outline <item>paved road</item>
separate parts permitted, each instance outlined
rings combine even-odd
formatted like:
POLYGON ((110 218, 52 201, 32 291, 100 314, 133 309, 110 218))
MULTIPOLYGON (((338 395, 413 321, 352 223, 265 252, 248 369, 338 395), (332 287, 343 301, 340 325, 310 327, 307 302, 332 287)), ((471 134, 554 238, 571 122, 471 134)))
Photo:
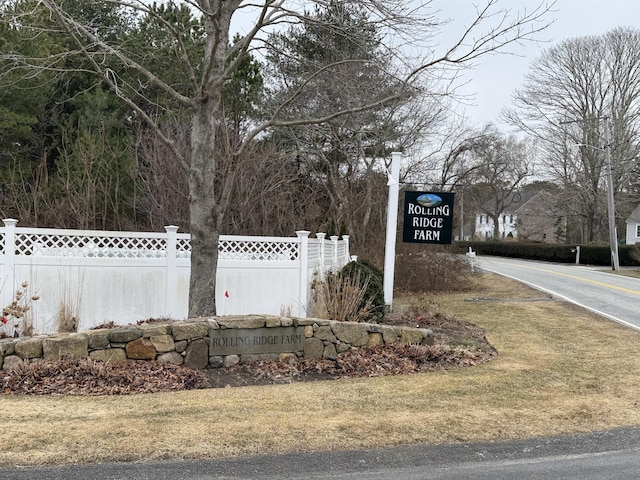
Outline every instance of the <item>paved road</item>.
POLYGON ((545 479, 584 480, 626 480, 640 478, 640 426, 581 435, 508 442, 429 446, 416 446, 377 450, 318 453, 298 453, 240 458, 224 460, 112 464, 50 468, 0 469, 0 479, 7 480, 87 480, 158 480, 162 479, 181 480, 294 480, 443 480, 464 479, 468 480, 545 479))
POLYGON ((590 310, 636 329, 640 330, 640 279, 611 274, 611 270, 567 264, 557 264, 510 259, 500 257, 476 256, 476 265, 485 270, 494 272, 526 283, 557 298, 563 299, 582 306, 590 310))

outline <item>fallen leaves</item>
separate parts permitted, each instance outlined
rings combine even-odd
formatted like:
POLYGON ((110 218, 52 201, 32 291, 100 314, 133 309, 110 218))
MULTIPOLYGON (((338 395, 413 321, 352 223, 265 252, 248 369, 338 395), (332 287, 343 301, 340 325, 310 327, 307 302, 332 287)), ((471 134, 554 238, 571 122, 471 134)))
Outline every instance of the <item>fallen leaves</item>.
POLYGON ((173 391, 206 388, 209 384, 206 373, 175 365, 145 361, 119 363, 113 364, 87 359, 66 359, 58 361, 31 362, 11 371, 3 371, 0 380, 0 391, 7 393, 35 395, 116 395, 173 391))
POLYGON ((227 369, 210 372, 215 386, 227 386, 256 385, 270 383, 289 383, 299 381, 324 380, 345 378, 408 374, 473 366, 487 362, 498 354, 494 348, 456 347, 438 344, 432 346, 414 345, 402 345, 398 344, 346 351, 330 359, 306 360, 290 363, 285 362, 261 361, 248 364, 239 364, 227 369))

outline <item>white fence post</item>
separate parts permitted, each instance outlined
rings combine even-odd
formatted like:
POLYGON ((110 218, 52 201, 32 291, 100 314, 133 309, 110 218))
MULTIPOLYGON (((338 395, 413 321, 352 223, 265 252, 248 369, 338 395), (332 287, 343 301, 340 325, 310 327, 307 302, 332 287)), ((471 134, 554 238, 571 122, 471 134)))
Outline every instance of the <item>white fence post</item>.
POLYGON ((325 278, 325 241, 326 233, 316 233, 316 236, 319 241, 319 260, 318 279, 323 282, 325 278))
POLYGON ((350 247, 349 240, 350 236, 348 235, 342 235, 342 238, 345 244, 344 247, 345 248, 344 252, 344 258, 341 260, 346 264, 350 262, 351 261, 350 254, 350 247))
POLYGON ((178 313, 177 298, 178 285, 177 264, 177 251, 176 247, 177 241, 177 232, 179 227, 175 226, 164 226, 167 234, 166 253, 166 263, 167 267, 166 272, 166 302, 165 307, 168 315, 172 318, 177 319, 179 315, 178 313))
POLYGON ((332 243, 332 270, 335 270, 338 266, 338 241, 339 237, 337 235, 329 236, 332 243))
POLYGON ((4 246, 4 255, 5 265, 4 278, 1 279, 0 288, 2 294, 3 306, 11 301, 15 287, 15 229, 18 221, 14 219, 2 219, 5 227, 4 246))
POLYGON ((308 303, 309 279, 308 270, 308 242, 311 231, 295 231, 300 245, 299 252, 300 267, 299 280, 299 316, 305 319, 307 315, 308 303))

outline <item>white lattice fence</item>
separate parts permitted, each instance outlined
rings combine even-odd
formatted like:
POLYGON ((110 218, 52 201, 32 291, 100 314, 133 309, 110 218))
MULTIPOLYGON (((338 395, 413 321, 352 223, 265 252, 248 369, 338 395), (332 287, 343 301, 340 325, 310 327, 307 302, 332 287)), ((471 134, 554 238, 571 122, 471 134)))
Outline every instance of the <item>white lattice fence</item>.
POLYGON ((48 256, 86 258, 166 258, 167 243, 166 236, 125 237, 106 234, 100 235, 86 235, 79 236, 73 232, 55 233, 41 233, 26 232, 16 234, 16 248, 20 255, 48 256))
MULTIPOLYGON (((32 315, 36 332, 56 331, 56 313, 64 303, 75 303, 81 330, 110 321, 120 324, 132 323, 142 319, 164 317, 179 319, 187 317, 190 262, 190 238, 188 234, 179 234, 176 227, 165 227, 166 233, 109 232, 19 228, 14 220, 4 220, 5 228, 0 228, 0 268, 2 305, 9 304, 16 286, 27 280, 41 298, 33 306, 32 315)), ((322 276, 327 269, 340 267, 349 261, 348 237, 327 239, 320 232, 315 239, 308 238, 309 232, 301 231, 293 238, 220 236, 218 270, 216 276, 216 298, 219 314, 279 314, 285 311, 301 317, 307 316, 309 285, 316 271, 322 276)))
POLYGON ((245 239, 235 239, 221 236, 219 243, 219 259, 230 260, 271 261, 297 261, 300 255, 300 242, 296 239, 280 239, 268 237, 253 237, 245 239))

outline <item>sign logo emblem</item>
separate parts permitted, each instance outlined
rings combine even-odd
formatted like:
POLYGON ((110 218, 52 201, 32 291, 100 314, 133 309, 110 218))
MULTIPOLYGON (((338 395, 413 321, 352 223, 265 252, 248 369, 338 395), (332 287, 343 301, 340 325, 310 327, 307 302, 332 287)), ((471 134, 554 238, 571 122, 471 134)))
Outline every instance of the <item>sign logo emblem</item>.
POLYGON ((431 193, 421 194, 423 195, 418 196, 417 201, 418 204, 425 207, 434 207, 440 205, 442 202, 442 198, 439 196, 431 193))

